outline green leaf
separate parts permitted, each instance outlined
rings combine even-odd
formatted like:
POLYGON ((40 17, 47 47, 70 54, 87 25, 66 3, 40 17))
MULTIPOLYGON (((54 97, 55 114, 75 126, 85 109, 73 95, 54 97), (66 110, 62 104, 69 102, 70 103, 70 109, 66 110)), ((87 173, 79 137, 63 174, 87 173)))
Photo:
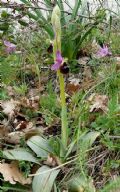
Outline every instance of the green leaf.
POLYGON ((49 143, 48 141, 39 136, 34 136, 32 137, 27 141, 27 145, 36 153, 38 157, 46 158, 50 152, 51 153, 52 153, 52 149, 50 148, 49 143))
POLYGON ((6 158, 12 160, 18 160, 23 161, 21 160, 26 161, 37 163, 39 164, 38 160, 29 152, 22 148, 17 148, 19 149, 7 150, 3 151, 3 155, 5 159, 6 158))
POLYGON ((120 190, 120 177, 117 177, 116 179, 109 182, 109 184, 106 184, 103 189, 102 189, 98 192, 119 192, 120 190))
POLYGON ((92 145, 96 139, 100 134, 100 133, 96 131, 92 131, 90 132, 89 132, 81 137, 79 141, 80 143, 86 147, 86 149, 89 149, 92 145))
POLYGON ((82 0, 76 0, 75 3, 75 4, 72 14, 71 19, 75 19, 78 13, 78 11, 82 2, 80 1, 82 0))
POLYGON ((0 30, 3 31, 7 31, 9 28, 9 24, 7 23, 3 23, 1 24, 0 22, 0 30))
POLYGON ((23 26, 28 26, 29 24, 23 20, 21 19, 17 21, 19 22, 17 23, 19 23, 23 26))
POLYGON ((28 189, 25 189, 25 186, 24 188, 20 187, 20 188, 17 186, 13 186, 13 188, 10 184, 9 186, 0 186, 0 190, 1 188, 0 192, 7 192, 11 191, 16 192, 28 192, 28 189))
POLYGON ((66 160, 68 156, 69 156, 73 149, 76 143, 76 140, 73 141, 73 143, 72 141, 68 147, 68 150, 66 154, 65 158, 66 160))
POLYGON ((44 0, 44 4, 45 2, 46 7, 51 8, 52 7, 52 3, 51 0, 44 0))
POLYGON ((8 16, 8 14, 4 9, 1 14, 2 19, 3 18, 7 18, 8 16))
POLYGON ((60 8, 61 12, 61 22, 62 26, 66 25, 65 17, 64 8, 62 0, 58 0, 58 2, 57 2, 60 8))
POLYGON ((83 42, 92 31, 98 24, 96 21, 90 28, 87 28, 89 29, 85 32, 76 45, 75 49, 74 50, 74 56, 76 54, 78 49, 80 49, 81 46, 83 42))
POLYGON ((92 183, 92 181, 90 178, 89 180, 86 178, 82 176, 78 177, 77 175, 76 177, 74 177, 68 182, 68 186, 69 192, 82 192, 86 191, 87 192, 87 191, 91 192, 95 192, 95 188, 92 183))
POLYGON ((33 182, 32 189, 33 187, 33 192, 51 192, 52 188, 52 187, 57 176, 60 170, 53 170, 47 166, 42 166, 42 168, 41 166, 37 172, 35 173, 39 174, 35 176, 33 180, 33 182))
MULTIPOLYGON (((52 28, 52 27, 47 20, 43 15, 41 10, 39 9, 34 9, 32 10, 34 14, 31 13, 31 11, 27 11, 27 13, 26 14, 31 18, 38 22, 42 28, 44 28, 47 33, 48 33, 51 38, 55 37, 54 36, 54 34, 52 28)), ((20 0, 21 2, 28 6, 31 6, 32 8, 32 3, 28 0, 20 0)))

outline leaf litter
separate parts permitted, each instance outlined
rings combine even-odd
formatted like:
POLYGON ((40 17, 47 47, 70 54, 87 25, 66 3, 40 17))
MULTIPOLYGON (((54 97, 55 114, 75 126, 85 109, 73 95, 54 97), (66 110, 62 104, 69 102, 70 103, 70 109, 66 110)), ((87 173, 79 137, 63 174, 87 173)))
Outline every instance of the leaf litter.
POLYGON ((100 112, 101 111, 105 113, 108 111, 108 96, 104 95, 101 95, 94 93, 88 98, 88 102, 90 103, 90 112, 100 112))
POLYGON ((24 177, 22 172, 19 170, 18 163, 16 161, 12 161, 10 164, 6 163, 0 163, 0 173, 3 175, 4 181, 8 181, 12 184, 16 184, 16 182, 18 182, 22 184, 23 185, 32 183, 31 182, 31 178, 26 178, 24 177))
MULTIPOLYGON (((48 132, 47 136, 52 135, 53 128, 54 126, 56 127, 59 122, 58 118, 56 118, 56 122, 55 122, 49 126, 46 125, 42 114, 41 113, 41 117, 37 117, 29 119, 27 119, 25 114, 24 113, 21 109, 25 108, 26 110, 29 109, 35 111, 39 111, 39 104, 40 96, 38 96, 38 91, 35 91, 35 95, 34 93, 34 89, 30 91, 29 92, 29 96, 27 97, 17 97, 17 99, 12 99, 5 101, 1 101, 2 113, 4 114, 9 118, 7 119, 6 117, 6 121, 2 121, 0 137, 7 143, 13 144, 15 145, 19 145, 21 141, 21 138, 25 138, 27 140, 31 138, 32 136, 39 135, 45 131, 48 130, 48 132), (11 120, 12 122, 12 127, 11 124, 11 120), (49 133, 49 129, 51 129, 50 131, 49 133)), ((69 78, 68 83, 66 83, 66 87, 68 95, 71 99, 71 96, 80 91, 84 91, 89 90, 95 83, 93 78, 92 80, 91 72, 89 68, 84 69, 84 80, 81 82, 80 78, 77 75, 69 78)), ((3 176, 5 181, 9 181, 12 184, 16 184, 14 183, 18 182, 24 185, 25 184, 30 184, 31 180, 28 178, 26 179, 21 172, 16 162, 12 161, 14 162, 8 163, 1 163, 0 166, 0 172, 1 172, 3 176), (9 172, 5 173, 7 169, 8 171, 9 172)), ((107 95, 97 94, 99 93, 94 93, 85 100, 89 103, 89 111, 91 114, 95 112, 99 112, 106 113, 108 112, 108 101, 109 99, 107 95)), ((55 155, 49 154, 46 161, 43 161, 43 165, 44 164, 51 167, 56 167, 56 166, 61 164, 58 159, 55 155)), ((11 90, 11 95, 14 96, 14 94, 11 90)), ((46 89, 42 88, 42 91, 46 89)), ((66 191, 68 190, 64 190, 62 191, 66 191)))

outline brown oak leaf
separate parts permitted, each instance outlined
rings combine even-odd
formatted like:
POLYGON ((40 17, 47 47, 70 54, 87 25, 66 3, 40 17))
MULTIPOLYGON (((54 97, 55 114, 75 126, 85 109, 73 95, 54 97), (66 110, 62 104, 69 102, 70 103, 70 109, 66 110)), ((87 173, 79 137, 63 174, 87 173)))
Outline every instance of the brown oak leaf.
POLYGON ((88 101, 89 101, 91 105, 90 106, 90 112, 97 112, 101 111, 106 113, 108 110, 108 96, 104 95, 101 95, 93 93, 88 99, 88 101))
POLYGON ((18 166, 17 162, 13 161, 13 162, 10 163, 12 164, 4 163, 0 163, 0 173, 3 175, 4 181, 7 181, 11 183, 12 184, 16 184, 16 182, 18 182, 22 184, 22 185, 29 184, 31 183, 31 179, 29 178, 25 178, 21 172, 20 171, 18 167, 18 166))

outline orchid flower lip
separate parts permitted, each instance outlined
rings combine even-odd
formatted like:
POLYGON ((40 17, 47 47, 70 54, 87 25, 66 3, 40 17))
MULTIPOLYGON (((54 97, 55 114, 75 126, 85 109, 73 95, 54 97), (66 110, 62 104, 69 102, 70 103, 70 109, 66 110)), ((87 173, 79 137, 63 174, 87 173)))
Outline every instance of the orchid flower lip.
POLYGON ((63 58, 60 51, 58 50, 57 49, 56 56, 56 60, 54 64, 52 65, 51 70, 52 70, 56 71, 60 69, 61 64, 62 64, 64 59, 63 58))

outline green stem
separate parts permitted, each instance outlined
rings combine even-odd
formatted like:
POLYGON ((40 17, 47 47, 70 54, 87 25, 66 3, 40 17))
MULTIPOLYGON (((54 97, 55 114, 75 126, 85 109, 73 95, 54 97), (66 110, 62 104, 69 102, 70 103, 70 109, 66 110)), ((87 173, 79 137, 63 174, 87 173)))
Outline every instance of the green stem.
MULTIPOLYGON (((62 109, 61 114, 61 124, 62 122, 61 129, 61 139, 62 143, 60 155, 62 156, 60 157, 64 157, 66 148, 67 147, 68 137, 68 129, 67 114, 66 102, 65 95, 65 86, 63 74, 59 71, 61 70, 58 70, 57 73, 59 79, 60 87, 60 93, 61 105, 62 109)), ((58 41, 57 37, 54 41, 53 51, 54 61, 56 61, 56 51, 59 50, 61 51, 61 44, 60 40, 58 44, 58 42, 57 39, 58 41)))
POLYGON ((61 146, 61 156, 64 156, 65 155, 65 151, 67 146, 68 138, 68 129, 67 114, 66 100, 65 97, 65 87, 63 74, 58 70, 57 74, 58 74, 60 85, 60 91, 61 105, 62 109, 61 114, 61 120, 62 124, 61 129, 61 141, 62 139, 63 149, 61 146))

